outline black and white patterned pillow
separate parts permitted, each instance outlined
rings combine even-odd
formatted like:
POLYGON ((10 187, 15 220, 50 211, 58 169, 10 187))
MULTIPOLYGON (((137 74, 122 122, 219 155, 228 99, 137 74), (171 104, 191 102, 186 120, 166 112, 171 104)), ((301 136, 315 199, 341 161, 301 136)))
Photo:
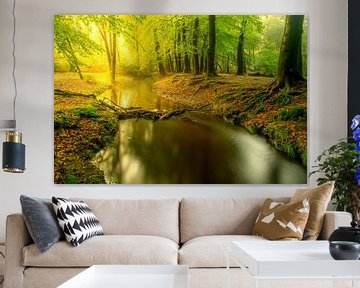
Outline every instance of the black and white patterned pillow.
POLYGON ((52 201, 56 216, 58 220, 60 226, 63 230, 67 241, 75 246, 78 246, 87 239, 99 235, 104 235, 103 230, 101 226, 99 221, 94 214, 87 204, 81 201, 79 202, 72 201, 68 199, 56 197, 52 197, 52 201))

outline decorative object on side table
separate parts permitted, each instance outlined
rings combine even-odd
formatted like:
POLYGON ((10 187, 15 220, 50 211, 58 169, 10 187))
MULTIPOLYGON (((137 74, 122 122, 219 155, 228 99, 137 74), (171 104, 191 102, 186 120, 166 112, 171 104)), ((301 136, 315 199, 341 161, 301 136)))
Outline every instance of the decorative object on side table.
POLYGON ((339 227, 335 230, 333 232, 330 236, 329 238, 329 242, 334 241, 347 241, 356 242, 360 244, 360 227, 356 221, 353 221, 349 224, 352 226, 348 227, 339 227))
POLYGON ((357 115, 353 118, 351 128, 354 136, 349 139, 342 139, 338 143, 323 151, 316 160, 319 164, 312 167, 316 169, 312 171, 309 176, 316 173, 321 173, 317 181, 318 184, 322 184, 331 181, 335 181, 335 185, 334 192, 332 196, 337 211, 347 211, 352 213, 353 219, 359 223, 360 217, 359 212, 360 214, 360 115, 357 115))
POLYGON ((329 250, 332 257, 336 260, 358 260, 360 256, 360 244, 356 242, 342 241, 331 241, 329 245, 329 250))

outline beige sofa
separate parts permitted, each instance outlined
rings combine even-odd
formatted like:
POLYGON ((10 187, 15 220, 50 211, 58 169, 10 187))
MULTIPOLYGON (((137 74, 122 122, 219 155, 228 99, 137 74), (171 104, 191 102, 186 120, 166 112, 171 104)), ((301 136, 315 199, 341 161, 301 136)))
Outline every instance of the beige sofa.
MULTIPOLYGON (((65 241, 59 242, 42 255, 32 241, 21 214, 13 214, 8 216, 6 230, 6 245, 5 288, 48 288, 55 287, 92 265, 97 264, 184 264, 190 266, 190 288, 224 288, 228 279, 225 267, 227 251, 231 241, 238 240, 269 241, 261 237, 250 235, 258 213, 264 199, 199 199, 185 198, 180 201, 176 199, 143 200, 113 200, 83 199, 99 219, 106 235, 92 238, 75 248, 65 241)), ((343 212, 326 212, 321 238, 326 239, 337 226, 348 225, 351 219, 350 214, 343 212)), ((236 287, 243 279, 243 272, 231 262, 230 287, 236 287)))

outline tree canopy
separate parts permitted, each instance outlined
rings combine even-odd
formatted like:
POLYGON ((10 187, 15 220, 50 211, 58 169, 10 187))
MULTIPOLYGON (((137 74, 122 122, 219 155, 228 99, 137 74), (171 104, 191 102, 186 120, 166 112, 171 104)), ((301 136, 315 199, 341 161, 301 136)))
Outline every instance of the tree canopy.
MULTIPOLYGON (((191 73, 195 74, 206 73, 213 69, 215 73, 227 73, 268 76, 273 77, 277 76, 280 51, 286 16, 262 15, 213 16, 199 15, 56 15, 54 19, 55 63, 55 71, 76 71, 82 78, 82 70, 91 71, 109 71, 109 76, 113 81, 116 73, 142 73, 146 74, 159 73, 163 75, 167 73, 191 73)), ((302 74, 306 77, 306 21, 304 20, 302 40, 302 74)))

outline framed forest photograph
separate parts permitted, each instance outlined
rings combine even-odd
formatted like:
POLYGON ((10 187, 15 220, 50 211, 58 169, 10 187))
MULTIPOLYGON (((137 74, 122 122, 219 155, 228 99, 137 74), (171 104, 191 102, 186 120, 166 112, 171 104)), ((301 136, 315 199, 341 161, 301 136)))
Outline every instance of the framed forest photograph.
POLYGON ((54 15, 54 184, 307 184, 307 17, 303 15, 54 15))

